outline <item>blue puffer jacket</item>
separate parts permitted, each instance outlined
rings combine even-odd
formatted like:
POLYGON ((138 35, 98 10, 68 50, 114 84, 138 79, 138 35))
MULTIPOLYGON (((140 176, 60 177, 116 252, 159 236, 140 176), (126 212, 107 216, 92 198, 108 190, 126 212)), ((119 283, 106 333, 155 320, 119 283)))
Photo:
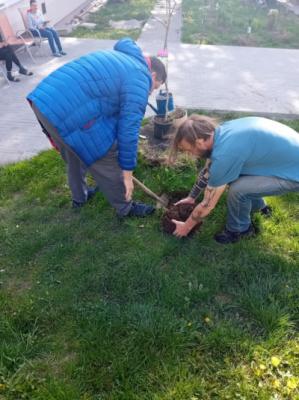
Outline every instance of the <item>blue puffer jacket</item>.
POLYGON ((66 64, 46 77, 28 97, 59 132, 64 142, 69 145, 85 164, 89 166, 106 154, 114 142, 117 141, 119 154, 119 165, 124 170, 132 170, 136 167, 138 141, 140 125, 144 115, 152 82, 151 73, 139 47, 131 39, 127 38, 117 42, 112 51, 101 51, 92 53, 66 64))

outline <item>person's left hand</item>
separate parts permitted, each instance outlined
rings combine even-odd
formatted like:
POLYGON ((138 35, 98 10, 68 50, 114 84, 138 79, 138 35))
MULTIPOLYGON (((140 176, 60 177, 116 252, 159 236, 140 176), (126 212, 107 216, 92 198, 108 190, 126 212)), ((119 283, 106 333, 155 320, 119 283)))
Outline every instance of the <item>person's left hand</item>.
POLYGON ((187 236, 191 229, 185 222, 179 221, 172 219, 172 222, 176 224, 176 229, 173 234, 174 235, 179 238, 181 238, 187 236))
POLYGON ((134 190, 134 185, 133 180, 132 171, 123 171, 124 182, 125 188, 125 193, 126 201, 131 201, 133 192, 134 190))

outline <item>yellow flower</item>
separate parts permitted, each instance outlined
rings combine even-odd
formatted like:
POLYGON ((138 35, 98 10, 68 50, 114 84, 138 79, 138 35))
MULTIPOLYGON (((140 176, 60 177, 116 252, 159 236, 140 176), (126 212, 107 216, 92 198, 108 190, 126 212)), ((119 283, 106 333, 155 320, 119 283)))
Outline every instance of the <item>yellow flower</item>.
POLYGON ((297 388, 298 384, 298 378, 294 377, 290 377, 287 381, 287 386, 289 389, 293 389, 292 390, 297 388))
POLYGON ((271 362, 274 367, 277 367, 280 363, 281 361, 278 357, 274 356, 272 357, 271 358, 271 362))
POLYGON ((192 326, 192 322, 190 322, 186 325, 189 327, 191 327, 192 326))
POLYGON ((267 367, 263 364, 260 364, 259 367, 261 370, 265 370, 266 368, 267 367))
POLYGON ((208 325, 211 321, 212 320, 208 317, 207 316, 204 320, 208 325))
POLYGON ((278 379, 274 379, 272 383, 273 388, 279 388, 280 386, 280 381, 278 379))

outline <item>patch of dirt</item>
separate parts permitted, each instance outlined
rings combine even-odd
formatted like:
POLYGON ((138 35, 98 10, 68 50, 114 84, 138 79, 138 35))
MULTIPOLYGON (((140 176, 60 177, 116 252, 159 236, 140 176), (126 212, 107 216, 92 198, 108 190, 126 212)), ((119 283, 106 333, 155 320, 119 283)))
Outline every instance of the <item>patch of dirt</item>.
MULTIPOLYGON (((173 219, 180 221, 186 221, 195 207, 195 205, 189 204, 182 204, 176 205, 172 204, 164 214, 162 217, 161 224, 163 232, 168 233, 166 234, 171 234, 175 231, 176 227, 175 223, 172 222, 172 218, 173 219)), ((188 237, 189 237, 193 236, 200 227, 202 223, 199 223, 189 232, 188 237)))
POLYGON ((174 122, 175 119, 179 119, 184 117, 186 115, 186 111, 184 109, 177 107, 176 106, 175 110, 171 111, 168 115, 166 120, 165 117, 163 117, 155 116, 154 119, 158 124, 166 124, 174 122))
POLYGON ((16 279, 11 279, 4 281, 3 286, 10 293, 15 296, 17 295, 21 295, 25 292, 31 290, 32 286, 32 281, 27 280, 18 278, 19 279, 15 278, 16 279))
MULTIPOLYGON (((153 148, 160 151, 164 151, 169 148, 170 143, 173 138, 175 131, 173 128, 170 128, 169 134, 164 137, 162 138, 164 139, 159 139, 155 138, 154 133, 154 118, 152 118, 149 122, 149 123, 142 127, 141 131, 141 135, 145 136, 149 147, 153 148)), ((142 140, 139 144, 143 144, 142 140)), ((159 119, 163 120, 163 117, 159 119)))
POLYGON ((152 119, 149 123, 142 127, 141 131, 141 135, 145 136, 145 139, 139 139, 139 149, 144 158, 150 166, 154 167, 167 164, 169 157, 169 151, 174 132, 171 128, 169 134, 164 137, 163 140, 155 138, 154 133, 154 124, 152 119))
POLYGON ((170 128, 167 134, 163 135, 163 139, 159 139, 154 136, 154 131, 155 127, 154 123, 154 119, 159 122, 163 122, 164 118, 155 117, 151 118, 149 122, 141 128, 140 134, 146 138, 144 139, 139 139, 139 148, 145 159, 149 164, 149 165, 156 166, 168 164, 168 156, 171 144, 176 131, 176 121, 182 118, 186 115, 186 111, 182 108, 176 107, 175 110, 169 113, 169 117, 170 121, 174 121, 174 124, 170 128))
POLYGON ((188 191, 174 191, 176 192, 171 192, 168 196, 169 202, 169 206, 172 205, 173 205, 180 200, 181 200, 187 197, 189 193, 188 191))
POLYGON ((232 303, 232 297, 229 295, 224 293, 220 293, 215 296, 215 300, 220 304, 224 305, 232 303))
POLYGON ((186 111, 184 109, 177 107, 176 106, 175 110, 170 113, 170 114, 174 119, 178 119, 184 117, 186 115, 186 111))

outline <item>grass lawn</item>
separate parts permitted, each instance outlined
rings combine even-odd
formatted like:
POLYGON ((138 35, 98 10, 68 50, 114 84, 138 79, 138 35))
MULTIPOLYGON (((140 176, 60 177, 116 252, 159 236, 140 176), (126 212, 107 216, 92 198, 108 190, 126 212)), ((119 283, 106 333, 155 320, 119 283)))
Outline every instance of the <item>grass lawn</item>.
POLYGON ((154 0, 130 0, 123 3, 115 4, 109 2, 97 12, 90 15, 88 22, 96 23, 97 25, 95 29, 88 29, 83 27, 79 27, 72 32, 70 36, 84 38, 109 39, 119 39, 123 37, 130 37, 136 40, 140 36, 141 29, 133 29, 129 30, 115 29, 109 26, 109 20, 117 21, 122 20, 136 19, 142 21, 146 21, 149 17, 155 2, 154 0))
POLYGON ((299 48, 299 16, 287 11, 283 6, 278 6, 276 1, 268 2, 270 7, 264 8, 256 5, 256 0, 227 0, 223 1, 209 0, 183 0, 183 32, 182 37, 184 42, 196 44, 239 45, 244 46, 269 47, 284 48, 299 48), (270 8, 279 8, 279 14, 276 25, 272 30, 268 28, 269 20, 268 13, 270 8), (247 29, 250 23, 253 32, 248 36, 247 29), (215 9, 218 2, 219 10, 215 9))
MULTIPOLYGON (((128 219, 120 222, 100 194, 78 213, 70 209, 70 199, 63 163, 55 151, 47 151, 30 160, 0 169, 0 400, 182 400, 243 399, 247 400, 299 399, 299 202, 298 193, 268 199, 274 210, 271 220, 256 216, 255 221, 261 228, 261 234, 254 239, 223 247, 214 242, 212 236, 225 224, 225 198, 193 239, 178 240, 161 234, 159 213, 144 220, 128 219)), ((194 165, 190 162, 179 170, 150 167, 141 159, 135 175, 156 191, 165 192, 190 189, 195 177, 194 165)), ((142 193, 136 190, 136 198, 147 200, 142 193)), ((289 123, 299 131, 299 120, 289 123)))

